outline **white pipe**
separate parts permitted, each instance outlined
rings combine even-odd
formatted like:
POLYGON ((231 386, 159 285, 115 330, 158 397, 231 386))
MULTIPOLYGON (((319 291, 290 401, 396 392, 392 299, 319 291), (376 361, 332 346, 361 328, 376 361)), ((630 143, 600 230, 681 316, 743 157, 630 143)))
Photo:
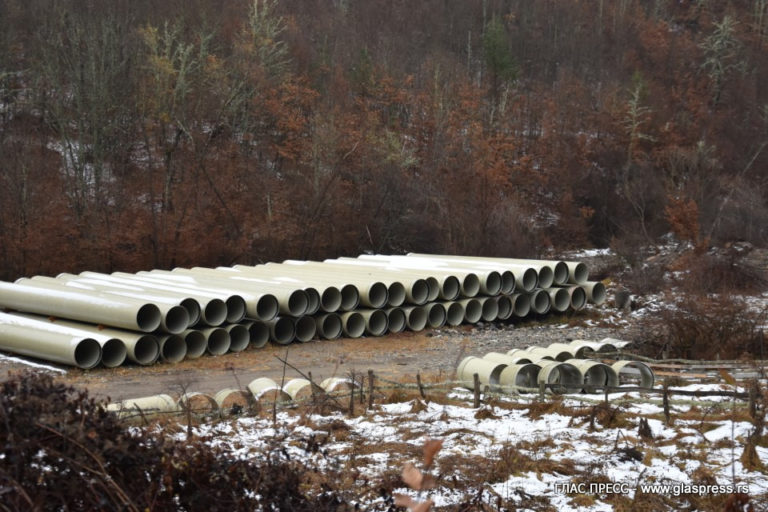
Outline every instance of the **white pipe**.
POLYGON ((253 395, 249 392, 243 390, 232 388, 226 388, 219 391, 214 395, 214 399, 218 405, 221 412, 228 415, 238 415, 253 408, 255 401, 253 395))
POLYGON ((568 292, 570 299, 570 308, 574 310, 574 311, 578 311, 584 308, 586 304, 587 298, 585 290, 581 286, 576 285, 562 288, 568 292))
POLYGON ((280 345, 289 345, 295 338, 295 324, 292 317, 279 316, 265 323, 270 327, 270 337, 271 341, 280 345))
POLYGON ((555 385, 547 388, 548 392, 553 394, 574 393, 581 391, 583 385, 582 374, 576 367, 568 363, 556 361, 542 361, 538 363, 541 367, 538 376, 538 384, 544 384, 555 385))
POLYGON ((365 321, 365 330, 368 335, 373 336, 382 336, 387 332, 388 326, 388 317, 385 311, 379 309, 357 310, 363 317, 365 321))
POLYGON ((564 288, 549 288, 544 290, 549 294, 550 298, 551 309, 557 312, 566 312, 570 306, 571 301, 569 292, 564 288))
POLYGON ((479 297, 476 299, 480 302, 482 309, 482 320, 487 322, 491 322, 497 319, 499 311, 498 304, 495 299, 495 297, 479 297))
POLYGON ((444 306, 440 303, 431 302, 423 306, 425 308, 427 315, 427 323, 430 328, 439 328, 445 325, 447 318, 447 313, 444 306))
POLYGON ((212 414, 218 412, 218 405, 213 397, 204 393, 194 392, 186 392, 177 400, 176 404, 179 410, 184 411, 188 410, 194 413, 201 414, 212 414))
POLYGON ((464 307, 461 303, 452 301, 445 301, 441 303, 446 310, 446 324, 453 327, 460 325, 464 320, 465 314, 464 307))
POLYGON ((511 298, 507 295, 500 295, 494 298, 496 302, 498 314, 497 315, 497 319, 501 320, 505 320, 509 319, 512 315, 513 311, 513 302, 511 298))
POLYGON ((295 337, 297 341, 304 343, 313 340, 317 333, 317 329, 316 320, 311 316, 303 316, 298 318, 294 319, 295 327, 295 337))
POLYGON ((327 313, 327 314, 316 316, 316 327, 319 336, 325 339, 336 339, 340 337, 343 331, 343 325, 340 316, 336 313, 327 313))
POLYGON ((564 350, 556 348, 552 349, 537 346, 527 347, 527 352, 534 355, 545 356, 549 356, 553 358, 558 361, 563 362, 574 358, 574 354, 572 351, 564 350))
POLYGON ((388 329, 390 333, 399 333, 406 329, 406 316, 402 309, 398 307, 394 307, 383 310, 386 312, 388 321, 388 329))
POLYGON ((250 346, 255 349, 262 348, 268 343, 270 334, 268 326, 264 322, 258 321, 247 321, 242 323, 249 331, 250 346))
POLYGON ((649 366, 644 363, 637 361, 622 360, 612 364, 611 367, 616 373, 620 385, 624 386, 629 385, 634 385, 649 389, 653 387, 655 378, 653 370, 649 366))
POLYGON ((319 311, 321 307, 321 302, 322 298, 318 290, 312 287, 305 287, 304 290, 307 295, 308 302, 307 311, 304 313, 307 315, 313 315, 319 311))
POLYGON ((225 354, 229 349, 231 342, 231 338, 228 332, 224 328, 218 327, 208 327, 199 330, 206 337, 207 345, 207 352, 211 355, 216 356, 225 354))
POLYGON ((222 326, 230 334, 230 343, 229 352, 242 352, 247 348, 250 342, 250 333, 247 326, 241 324, 230 324, 222 326))
POLYGON ((568 344, 562 343, 552 343, 546 348, 551 351, 557 350, 560 351, 565 351, 572 354, 575 359, 586 359, 590 357, 594 354, 594 350, 587 346, 576 346, 568 344))
POLYGON ((461 381, 463 386, 469 389, 474 389, 474 374, 478 374, 480 384, 489 386, 493 390, 498 390, 500 384, 499 380, 501 372, 508 366, 503 363, 499 363, 471 356, 470 356, 463 359, 457 368, 457 379, 461 381))
POLYGON ((606 298, 606 289, 603 283, 598 281, 588 281, 581 284, 581 285, 586 293, 588 301, 597 305, 601 305, 605 302, 606 298))
POLYGON ((189 329, 179 334, 183 337, 187 348, 186 357, 189 359, 195 359, 201 357, 205 352, 207 348, 207 341, 204 335, 200 331, 193 329, 189 329))
POLYGON ((549 294, 545 290, 541 289, 537 289, 532 292, 529 295, 531 310, 538 314, 542 315, 548 313, 550 309, 551 305, 551 299, 549 294))
POLYGON ((598 361, 581 359, 572 359, 567 362, 578 368, 582 375, 584 384, 583 389, 585 393, 594 393, 607 387, 618 387, 618 378, 616 372, 609 366, 598 361))
POLYGON ((165 413, 175 413, 179 411, 179 407, 172 397, 166 394, 160 394, 151 396, 124 400, 121 402, 108 404, 107 411, 113 412, 117 414, 119 418, 123 418, 127 416, 141 415, 147 417, 165 413))
POLYGON ((479 322, 482 317, 483 309, 483 304, 477 299, 471 298, 455 301, 464 308, 465 314, 464 321, 471 324, 479 322))
POLYGON ((533 363, 531 359, 527 357, 517 355, 512 355, 501 353, 495 352, 491 352, 484 355, 483 359, 509 365, 513 365, 528 364, 533 363))
POLYGON ((312 384, 309 380, 301 378, 296 378, 290 380, 283 385, 283 391, 288 394, 293 401, 301 401, 310 399, 312 396, 312 384))
POLYGON ((281 403, 291 401, 291 396, 281 389, 274 380, 266 377, 263 377, 252 380, 247 386, 249 390, 253 395, 255 400, 261 404, 270 404, 276 402, 281 403))
POLYGON ((187 347, 183 337, 176 334, 168 334, 157 337, 160 354, 160 359, 165 362, 172 363, 177 363, 182 361, 186 357, 187 347))
POLYGON ((510 363, 504 368, 499 375, 499 383, 501 390, 510 390, 514 392, 522 394, 527 393, 529 389, 535 389, 537 386, 538 375, 541 369, 540 365, 533 363, 510 363))
POLYGON ((523 318, 527 316, 530 312, 531 307, 530 296, 524 293, 522 294, 519 293, 508 296, 512 302, 513 306, 513 315, 518 318, 523 318))
POLYGON ((426 310, 420 306, 410 306, 401 308, 406 317, 406 327, 412 331, 420 331, 425 329, 428 321, 426 310))
POLYGON ((365 320, 359 312, 352 311, 354 312, 345 312, 340 315, 342 322, 343 332, 346 337, 353 338, 360 338, 365 332, 366 325, 365 320))

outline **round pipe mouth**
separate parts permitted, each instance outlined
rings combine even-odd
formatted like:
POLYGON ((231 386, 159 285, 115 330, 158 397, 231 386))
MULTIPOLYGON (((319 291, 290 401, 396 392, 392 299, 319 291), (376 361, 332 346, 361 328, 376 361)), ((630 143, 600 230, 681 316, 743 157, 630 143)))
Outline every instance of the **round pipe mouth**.
POLYGON ((540 369, 539 365, 528 362, 526 363, 516 363, 508 365, 500 374, 500 384, 505 388, 513 387, 512 391, 523 394, 529 392, 529 390, 537 388, 537 380, 540 369))
POLYGON ((551 309, 557 312, 565 312, 569 307, 571 301, 569 291, 565 288, 554 288, 550 289, 551 309))
POLYGON ((427 310, 427 322, 430 328, 439 328, 444 326, 446 322, 447 318, 447 314, 445 309, 443 305, 438 303, 432 303, 425 306, 427 310))
POLYGON ((405 330, 406 326, 406 316, 402 309, 395 307, 387 310, 388 324, 388 329, 390 333, 399 333, 405 330))
POLYGON ((525 292, 531 292, 537 287, 538 283, 538 274, 535 269, 531 268, 526 268, 522 274, 521 280, 517 280, 517 285, 525 292))
POLYGON ((366 325, 364 317, 360 313, 354 312, 348 312, 341 315, 343 326, 343 332, 345 336, 352 338, 359 338, 364 334, 366 325))
POLYGON ((368 289, 367 305, 372 308, 381 308, 388 304, 388 288, 383 282, 373 282, 368 289))
POLYGON ((201 312, 201 322, 210 326, 218 326, 224 323, 227 318, 227 304, 221 299, 214 298, 209 300, 201 312))
POLYGON ((189 359, 193 359, 201 357, 205 353, 207 346, 207 342, 204 335, 199 331, 191 329, 182 333, 187 349, 186 357, 189 359))
POLYGON ((630 385, 646 388, 653 388, 655 377, 651 368, 644 363, 637 361, 618 361, 611 366, 616 374, 619 385, 623 386, 630 385))
POLYGON ((513 303, 513 313, 515 317, 521 318, 525 317, 530 313, 531 307, 531 303, 530 298, 528 294, 516 294, 510 297, 513 303))
POLYGON ((366 324, 366 333, 372 336, 382 336, 387 332, 388 326, 388 316, 383 310, 374 310, 369 314, 366 324))
POLYGON ((262 348, 269 342, 269 327, 265 323, 258 321, 253 321, 248 326, 251 347, 256 348, 262 348))
POLYGON ((606 291, 605 287, 602 282, 597 282, 592 286, 591 297, 591 301, 596 305, 600 305, 604 303, 606 299, 606 291))
POLYGON ((582 284, 587 282, 589 274, 588 267, 583 262, 578 262, 570 267, 570 280, 576 284, 582 284))
POLYGON ((356 286, 350 284, 346 284, 340 289, 342 300, 340 309, 344 311, 351 311, 357 308, 360 302, 360 295, 359 291, 356 286))
POLYGON ((498 311, 497 319, 502 320, 506 320, 512 316, 513 310, 513 303, 509 296, 505 295, 501 295, 496 298, 497 309, 498 311))
POLYGON ((312 315, 316 313, 320 310, 321 304, 321 297, 319 292, 317 289, 309 287, 304 289, 305 293, 307 294, 308 304, 306 315, 312 315))
POLYGON ((601 363, 597 363, 586 368, 583 372, 584 385, 583 390, 587 393, 594 393, 605 388, 607 386, 616 387, 618 383, 618 379, 615 371, 609 366, 601 363))
POLYGON ((484 280, 482 283, 481 289, 484 294, 493 296, 499 294, 501 290, 502 286, 502 278, 498 271, 491 271, 486 275, 484 280))
POLYGON ((233 295, 226 299, 227 312, 226 321, 229 323, 237 323, 243 320, 246 314, 246 303, 243 297, 237 295, 233 295))
POLYGON ((553 282, 558 285, 563 285, 568 283, 570 271, 568 266, 564 261, 559 261, 554 265, 553 274, 553 282))
POLYGON ((508 270, 501 272, 501 288, 500 293, 506 295, 512 294, 514 292, 516 284, 514 273, 508 270))
POLYGON ((554 394, 575 393, 581 391, 583 383, 581 372, 574 366, 568 363, 558 362, 551 362, 543 365, 542 366, 538 376, 538 382, 543 382, 547 384, 554 385, 548 388, 549 392, 554 394))
POLYGON ((554 280, 554 272, 551 267, 547 266, 541 266, 538 271, 538 288, 549 288, 553 286, 554 280))
POLYGON ((304 315, 307 310, 309 303, 306 293, 302 290, 294 290, 289 294, 287 302, 284 306, 288 314, 292 316, 297 317, 304 315))
POLYGON ((172 306, 167 311, 163 320, 162 327, 165 332, 172 334, 178 334, 187 329, 190 325, 189 321, 190 319, 186 309, 181 306, 172 306))
POLYGON ((573 310, 578 311, 585 307, 587 298, 584 289, 579 286, 575 286, 570 288, 570 306, 573 310))
POLYGON ((343 327, 341 319, 339 315, 334 312, 319 316, 316 320, 316 326, 319 336, 326 339, 336 339, 340 337, 343 331, 343 327))
POLYGON ((160 356, 159 341, 154 335, 143 335, 138 338, 132 348, 132 350, 129 349, 129 359, 140 365, 149 365, 153 364, 158 360, 160 356))
POLYGON ((535 313, 540 314, 545 314, 549 311, 551 304, 551 300, 549 294, 544 291, 540 289, 534 291, 530 297, 531 308, 535 313))
POLYGON ((273 342, 280 345, 286 345, 291 343, 295 337, 295 324, 292 318, 288 317, 278 317, 270 322, 270 337, 273 342))
POLYGON ((180 301, 180 305, 186 309, 189 317, 189 325, 195 325, 200 322, 201 318, 201 307, 198 301, 192 298, 185 298, 180 301))
POLYGON ((498 318, 499 310, 498 303, 492 298, 485 298, 481 300, 482 305, 481 312, 481 316, 484 321, 490 322, 495 320, 498 318))
POLYGON ((234 324, 224 327, 230 333, 230 343, 229 352, 240 352, 246 349, 250 342, 250 333, 247 327, 241 324, 234 324))
POLYGON ((413 331, 420 331, 426 328, 428 319, 426 309, 420 306, 404 308, 404 312, 406 315, 406 324, 407 328, 413 331))
POLYGON ((265 322, 272 320, 278 315, 279 309, 279 303, 276 297, 271 294, 265 294, 258 298, 256 305, 256 319, 265 322))
POLYGON ((467 299, 459 302, 464 306, 464 318, 465 322, 472 324, 479 322, 482 317, 483 306, 479 300, 475 299, 467 299))
POLYGON ((441 288, 440 282, 436 277, 425 277, 428 287, 427 302, 431 302, 435 300, 439 297, 441 288))
POLYGON ((341 308, 342 300, 341 291, 336 287, 330 286, 323 291, 321 299, 321 307, 324 312, 336 312, 341 308))
POLYGON ((172 334, 159 337, 160 359, 165 362, 172 363, 176 363, 180 362, 185 358, 187 349, 183 337, 176 334, 172 334))
POLYGON ((405 286, 400 282, 395 281, 391 283, 388 287, 388 305, 395 307, 402 305, 406 299, 406 293, 405 286))
POLYGON ((116 338, 112 338, 105 341, 101 348, 101 362, 103 366, 111 368, 119 366, 123 364, 127 356, 127 348, 125 344, 122 340, 116 338))
POLYGON ((477 295, 480 291, 480 281, 478 276, 473 273, 469 273, 463 278, 461 286, 461 295, 465 297, 473 297, 477 295))
POLYGON ((426 303, 428 299, 430 290, 427 281, 423 279, 415 279, 406 295, 408 301, 416 305, 422 305, 426 303))
POLYGON ((77 366, 82 369, 91 369, 98 365, 102 360, 102 347, 97 341, 91 338, 83 338, 76 346, 74 352, 74 359, 77 366))
POLYGON ((310 316, 303 316, 295 320, 295 336, 297 341, 304 343, 309 341, 315 338, 317 331, 316 320, 310 316))
POLYGON ((463 321, 465 316, 464 307, 458 302, 447 302, 442 305, 446 310, 446 324, 453 327, 460 325, 463 321))
POLYGON ((152 332, 157 330, 160 326, 162 322, 162 313, 156 305, 152 304, 145 304, 138 309, 136 321, 138 329, 143 332, 152 332))
POLYGON ((217 327, 206 329, 207 341, 207 349, 208 353, 215 356, 225 354, 229 349, 231 342, 230 334, 223 328, 217 327))
POLYGON ((451 301, 457 299, 461 291, 461 284, 459 280, 456 276, 448 276, 443 280, 440 293, 440 298, 444 300, 451 301))

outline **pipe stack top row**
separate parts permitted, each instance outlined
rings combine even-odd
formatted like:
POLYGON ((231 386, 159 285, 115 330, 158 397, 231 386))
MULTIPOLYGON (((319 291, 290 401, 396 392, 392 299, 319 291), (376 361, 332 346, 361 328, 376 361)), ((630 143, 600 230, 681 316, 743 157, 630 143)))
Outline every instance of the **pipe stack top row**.
POLYGON ((588 268, 581 262, 411 254, 403 256, 376 255, 331 259, 320 262, 292 260, 261 265, 208 268, 198 267, 109 274, 90 272, 21 278, 14 283, 0 282, 0 318, 0 350, 83 368, 120 366, 125 360, 144 365, 161 360, 177 363, 181 359, 261 347, 269 341, 280 344, 323 338, 378 336, 393 332, 524 317, 533 314, 582 309, 587 302, 601 304, 605 299, 605 289, 601 282, 588 281, 588 268))

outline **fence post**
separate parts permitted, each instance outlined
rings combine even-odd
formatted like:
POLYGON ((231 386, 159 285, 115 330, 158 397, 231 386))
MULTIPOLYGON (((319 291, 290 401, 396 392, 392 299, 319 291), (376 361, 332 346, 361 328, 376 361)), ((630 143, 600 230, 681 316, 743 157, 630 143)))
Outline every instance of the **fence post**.
POLYGON ((374 391, 374 373, 372 369, 368 369, 368 382, 369 388, 368 405, 368 409, 371 409, 373 407, 374 391))
POLYGON ((417 372, 416 378, 419 391, 421 396, 423 400, 426 400, 426 395, 421 379, 420 374, 421 373, 417 372))
POLYGON ((476 372, 473 376, 474 384, 474 408, 480 408, 480 383, 479 376, 476 372))

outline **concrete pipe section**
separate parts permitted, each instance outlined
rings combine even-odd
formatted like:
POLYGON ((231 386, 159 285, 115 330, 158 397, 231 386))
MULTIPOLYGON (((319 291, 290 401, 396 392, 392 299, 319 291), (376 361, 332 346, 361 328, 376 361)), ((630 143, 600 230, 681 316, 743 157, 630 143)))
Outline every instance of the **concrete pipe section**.
POLYGON ((581 286, 569 286, 564 289, 568 292, 570 299, 570 308, 575 311, 579 311, 585 307, 587 300, 586 292, 584 290, 581 286))
POLYGON ((350 380, 350 379, 338 377, 331 377, 323 380, 319 385, 327 394, 343 395, 347 395, 354 390, 355 386, 350 380))
POLYGON ((222 327, 230 334, 230 343, 229 352, 242 352, 247 348, 250 342, 250 333, 247 327, 241 324, 229 324, 222 327))
POLYGON ((468 298, 457 301, 464 309, 464 320, 466 323, 475 324, 481 320, 483 311, 483 304, 478 299, 472 298, 468 298))
POLYGON ((343 331, 343 326, 342 321, 339 315, 335 313, 328 313, 315 317, 317 333, 321 338, 330 340, 339 338, 343 331))
POLYGON ((401 308, 405 315, 407 328, 412 331, 420 331, 425 329, 428 321, 427 312, 423 307, 417 306, 410 306, 408 307, 401 308))
POLYGON ((461 361, 457 368, 457 378, 461 381, 463 386, 469 389, 474 389, 474 374, 478 374, 479 380, 482 386, 488 386, 493 390, 498 390, 500 383, 500 374, 508 365, 470 356, 461 361))
POLYGON ((496 352, 491 352, 484 355, 482 358, 486 360, 509 365, 520 364, 525 364, 532 363, 531 359, 523 355, 513 355, 496 352))
POLYGON ((481 306, 481 317, 483 321, 490 322, 496 320, 499 312, 498 308, 498 304, 495 297, 478 297, 478 301, 480 302, 481 306))
POLYGON ((295 326, 295 336, 296 340, 302 343, 308 342, 315 338, 317 334, 317 326, 314 317, 310 316, 303 316, 294 320, 295 326))
POLYGON ((496 301, 498 313, 497 318, 499 320, 505 320, 509 319, 512 315, 513 311, 513 303, 508 295, 500 295, 494 298, 495 302, 496 301))
POLYGON ((588 302, 598 305, 602 305, 606 300, 607 295, 606 293, 606 289, 603 283, 598 281, 587 281, 581 284, 581 285, 586 293, 588 302))
POLYGON ((537 387, 537 379, 541 368, 538 364, 530 363, 516 364, 508 364, 501 372, 499 376, 499 382, 501 390, 521 393, 525 393, 535 391, 537 387))
POLYGON ((570 296, 566 288, 549 288, 545 290, 549 294, 550 298, 551 309, 561 313, 567 311, 570 306, 571 301, 570 296))
POLYGON ((402 308, 398 307, 395 307, 384 310, 388 318, 388 331, 391 333, 399 333, 405 330, 406 326, 406 315, 402 308))
POLYGON ((306 293, 308 301, 307 311, 304 313, 307 315, 314 315, 320 310, 321 306, 321 297, 320 293, 317 289, 310 287, 304 288, 304 292, 306 293))
POLYGON ((446 325, 453 327, 460 325, 464 320, 465 313, 464 308, 461 303, 457 302, 449 301, 445 301, 441 303, 446 311, 446 325))
POLYGON ((647 364, 637 361, 628 361, 617 361, 610 366, 617 375, 618 381, 618 385, 625 386, 636 386, 649 389, 653 387, 655 382, 655 376, 653 371, 647 364))
POLYGON ((396 307, 400 306, 405 303, 406 297, 406 290, 404 284, 398 281, 390 281, 388 287, 388 306, 396 307))
POLYGON ((530 296, 527 294, 513 294, 509 296, 513 306, 513 313, 514 317, 519 318, 524 318, 530 313, 531 309, 531 305, 530 296))
POLYGON ((218 412, 218 404, 212 396, 203 393, 195 392, 189 392, 182 395, 177 401, 177 406, 180 411, 184 412, 188 410, 193 413, 198 414, 214 414, 218 412))
POLYGON ((544 289, 535 289, 529 296, 531 309, 534 313, 542 315, 549 312, 551 305, 551 299, 549 294, 544 289))
POLYGON ((618 378, 616 372, 609 366, 598 361, 581 359, 572 359, 567 362, 573 365, 581 372, 583 380, 583 389, 585 393, 595 393, 601 391, 606 387, 618 387, 618 378))
POLYGON ((106 410, 117 414, 119 418, 132 417, 150 417, 165 414, 173 414, 179 412, 179 407, 174 399, 165 393, 151 396, 125 400, 121 402, 108 404, 106 410))
POLYGON ((575 357, 573 351, 559 349, 555 348, 554 349, 539 347, 533 346, 535 347, 528 347, 527 350, 530 354, 541 356, 543 357, 548 356, 552 358, 557 361, 564 362, 575 357))
POLYGON ((290 380, 284 384, 283 391, 290 396, 291 400, 298 402, 307 401, 311 399, 313 395, 312 385, 309 380, 301 378, 296 378, 290 380))
POLYGON ((212 356, 222 355, 228 352, 231 344, 231 338, 229 333, 226 329, 219 327, 210 327, 199 330, 205 336, 207 343, 207 352, 212 356))
POLYGON ((254 408, 255 401, 251 393, 243 390, 232 388, 227 388, 221 390, 214 395, 214 399, 218 405, 220 412, 225 415, 239 415, 254 408))
POLYGON ((618 351, 617 347, 610 343, 606 342, 602 342, 583 340, 574 340, 569 343, 570 348, 571 346, 573 350, 584 348, 590 349, 594 352, 599 353, 613 353, 618 351))
POLYGON ((249 332, 250 346, 255 349, 262 348, 269 342, 270 333, 269 328, 264 322, 256 321, 247 321, 242 324, 247 328, 249 332))
POLYGON ((186 355, 187 359, 195 359, 201 357, 206 351, 208 343, 205 336, 200 331, 193 329, 189 329, 179 334, 184 340, 187 348, 186 355))
POLYGON ((295 323, 293 318, 284 316, 279 316, 274 319, 266 323, 270 330, 270 341, 279 345, 288 345, 295 339, 296 331, 295 323))
POLYGON ((388 326, 388 317, 385 311, 378 309, 373 310, 367 309, 358 310, 358 313, 363 316, 365 323, 365 334, 372 336, 381 336, 387 333, 388 326))
POLYGON ((275 402, 284 403, 291 400, 291 396, 283 390, 280 387, 275 381, 269 378, 263 377, 252 380, 247 386, 256 401, 260 404, 271 404, 275 402))
POLYGON ((582 345, 577 346, 569 344, 561 343, 551 343, 547 348, 547 350, 554 351, 565 351, 569 353, 573 354, 573 358, 578 359, 585 359, 594 356, 594 351, 591 347, 582 345))
POLYGON ((445 325, 447 318, 447 312, 442 304, 432 302, 434 303, 429 303, 424 306, 427 316, 427 325, 431 328, 439 328, 445 325))
POLYGON ((352 311, 340 314, 343 332, 346 337, 353 338, 357 338, 362 337, 365 332, 366 324, 363 315, 358 312, 352 311))
POLYGON ((540 368, 537 381, 537 385, 543 384, 547 385, 547 392, 554 394, 577 393, 583 389, 583 381, 581 372, 576 367, 571 364, 557 361, 539 361, 540 368))
POLYGON ((177 363, 183 361, 187 353, 187 346, 183 337, 176 334, 170 335, 162 335, 157 338, 160 354, 160 360, 169 363, 177 363))

